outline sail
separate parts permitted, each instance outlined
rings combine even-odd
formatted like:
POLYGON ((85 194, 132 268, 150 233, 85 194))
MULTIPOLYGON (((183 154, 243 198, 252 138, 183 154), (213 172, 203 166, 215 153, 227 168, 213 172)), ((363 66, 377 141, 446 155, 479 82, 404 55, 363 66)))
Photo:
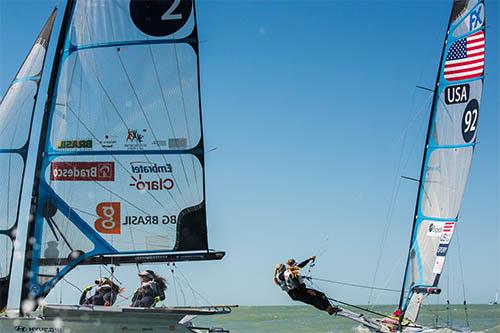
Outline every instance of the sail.
POLYGON ((421 174, 413 229, 400 306, 403 310, 406 318, 413 322, 417 319, 424 296, 434 293, 440 293, 437 287, 452 237, 457 225, 460 206, 464 192, 474 149, 483 87, 485 38, 485 22, 484 4, 482 0, 454 0, 446 41, 443 52, 437 80, 421 174))
POLYGON ((56 15, 55 9, 48 19, 0 103, 0 189, 0 250, 2 254, 0 260, 0 311, 6 307, 9 289, 10 273, 12 264, 14 244, 19 217, 19 210, 29 142, 32 122, 38 90, 50 37, 56 15))
POLYGON ((25 273, 26 282, 23 298, 45 296, 59 279, 79 264, 159 262, 174 260, 220 259, 224 253, 209 253, 207 237, 204 172, 204 152, 199 84, 198 42, 194 2, 185 0, 138 1, 102 0, 88 1, 68 0, 49 90, 52 100, 46 111, 37 163, 40 173, 35 180, 32 208, 34 219, 30 223, 31 242, 27 243, 25 273))

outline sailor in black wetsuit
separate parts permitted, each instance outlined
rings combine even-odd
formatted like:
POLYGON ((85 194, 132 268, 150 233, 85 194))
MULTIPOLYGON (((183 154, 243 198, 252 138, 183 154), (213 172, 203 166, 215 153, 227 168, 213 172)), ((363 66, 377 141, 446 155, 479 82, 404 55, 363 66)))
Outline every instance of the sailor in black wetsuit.
POLYGON ((300 274, 300 269, 306 266, 309 262, 314 261, 316 257, 312 256, 297 265, 294 259, 288 259, 286 267, 283 265, 278 265, 275 270, 275 283, 281 287, 285 291, 286 291, 292 300, 299 301, 313 306, 320 310, 325 311, 332 315, 342 310, 340 307, 332 306, 325 294, 315 289, 307 288, 300 274))
POLYGON ((151 270, 147 270, 138 274, 141 280, 141 285, 136 291, 133 296, 132 301, 131 307, 146 307, 146 308, 155 306, 157 302, 165 300, 166 281, 151 270))
POLYGON ((116 300, 117 295, 120 293, 121 289, 119 286, 114 283, 108 278, 102 278, 98 280, 95 280, 95 284, 97 287, 93 296, 87 297, 87 293, 94 287, 92 285, 85 287, 82 292, 79 302, 80 305, 87 305, 108 306, 112 306, 116 300))

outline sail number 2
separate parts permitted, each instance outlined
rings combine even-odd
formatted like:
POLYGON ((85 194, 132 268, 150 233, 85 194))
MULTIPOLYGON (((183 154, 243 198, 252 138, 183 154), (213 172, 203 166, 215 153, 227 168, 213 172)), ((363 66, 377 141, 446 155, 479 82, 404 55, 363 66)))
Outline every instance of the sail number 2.
POLYGON ((479 103, 476 99, 472 99, 467 105, 464 111, 462 122, 462 135, 465 142, 470 142, 474 137, 476 130, 479 111, 479 103))
POLYGON ((185 25, 189 18, 193 8, 193 0, 130 0, 130 16, 135 26, 145 34, 156 37, 161 37, 170 35, 177 32, 185 25))
POLYGON ((182 19, 182 14, 172 14, 179 5, 181 1, 182 0, 174 0, 173 4, 168 9, 162 16, 161 19, 164 20, 177 20, 182 19))

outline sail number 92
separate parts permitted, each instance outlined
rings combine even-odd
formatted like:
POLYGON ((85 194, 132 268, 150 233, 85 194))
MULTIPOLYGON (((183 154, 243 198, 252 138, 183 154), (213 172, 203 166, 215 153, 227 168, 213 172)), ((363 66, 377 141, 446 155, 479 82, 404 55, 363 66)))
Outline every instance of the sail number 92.
POLYGON ((468 143, 474 138, 477 127, 477 124, 479 112, 479 104, 476 99, 472 99, 467 105, 464 111, 462 122, 462 134, 464 141, 468 143))

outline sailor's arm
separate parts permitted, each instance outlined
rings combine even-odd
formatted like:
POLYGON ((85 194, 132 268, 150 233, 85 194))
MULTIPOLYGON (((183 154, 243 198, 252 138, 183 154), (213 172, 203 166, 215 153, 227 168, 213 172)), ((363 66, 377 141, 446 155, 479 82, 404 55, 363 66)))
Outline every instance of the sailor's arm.
POLYGON ((314 261, 316 258, 316 256, 312 256, 308 258, 302 262, 297 265, 300 268, 302 268, 306 266, 310 261, 314 261))

